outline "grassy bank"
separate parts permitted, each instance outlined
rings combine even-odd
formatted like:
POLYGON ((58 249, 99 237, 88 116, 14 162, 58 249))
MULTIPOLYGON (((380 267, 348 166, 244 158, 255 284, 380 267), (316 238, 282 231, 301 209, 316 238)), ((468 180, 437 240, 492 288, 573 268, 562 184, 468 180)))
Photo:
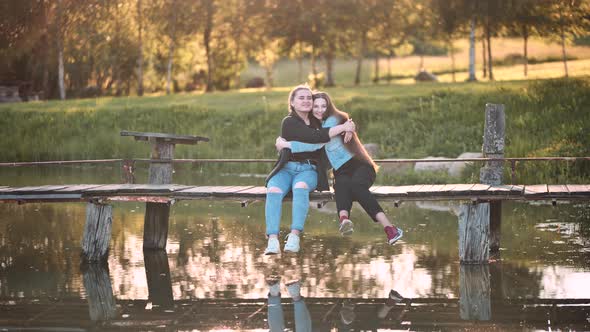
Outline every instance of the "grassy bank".
MULTIPOLYGON (((279 133, 281 119, 286 113, 287 89, 277 89, 270 91, 247 90, 223 93, 119 98, 107 98, 0 105, 0 127, 4 136, 0 144, 0 161, 33 161, 132 157, 143 158, 149 155, 149 145, 118 135, 121 130, 160 132, 206 136, 211 138, 211 142, 194 146, 178 146, 176 158, 274 158, 274 140, 279 133)), ((531 82, 474 83, 377 86, 354 88, 336 88, 329 90, 340 108, 350 113, 357 124, 360 136, 365 143, 377 143, 380 147, 379 158, 419 158, 429 156, 455 157, 464 151, 480 151, 485 103, 505 103, 507 124, 507 156, 590 156, 590 112, 590 78, 565 80, 550 80, 531 82)), ((540 165, 552 176, 588 176, 588 164, 580 164, 548 169, 546 165, 540 165)), ((394 180, 400 183, 408 181, 411 174, 394 180)), ((269 165, 252 166, 263 171, 269 165)))

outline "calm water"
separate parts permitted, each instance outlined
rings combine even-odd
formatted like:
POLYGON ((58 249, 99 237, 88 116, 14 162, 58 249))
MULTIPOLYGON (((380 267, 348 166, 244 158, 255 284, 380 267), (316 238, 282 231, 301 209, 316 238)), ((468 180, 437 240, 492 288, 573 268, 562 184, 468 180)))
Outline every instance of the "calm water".
MULTIPOLYGON (((172 208, 166 252, 142 252, 144 205, 139 203, 119 203, 114 205, 114 219, 108 266, 80 267, 80 245, 85 219, 85 203, 25 204, 1 204, 0 210, 0 328, 11 330, 28 320, 48 327, 71 328, 122 327, 151 330, 268 329, 283 326, 291 329, 311 325, 314 329, 371 329, 450 330, 463 328, 497 330, 590 329, 590 283, 590 205, 577 203, 552 205, 543 204, 507 203, 503 205, 501 259, 485 267, 461 267, 458 258, 456 203, 404 203, 398 208, 384 202, 385 211, 405 232, 404 239, 394 246, 386 246, 384 233, 356 205, 353 211, 355 231, 352 237, 344 238, 338 234, 334 203, 311 209, 302 243, 303 251, 297 255, 264 256, 264 203, 259 201, 242 209, 237 201, 179 201, 172 208), (282 301, 268 300, 269 282, 277 285, 282 301), (392 289, 406 299, 396 303, 386 300, 392 289), (295 280, 305 301, 292 301, 295 280), (472 295, 477 284, 483 285, 474 310, 472 295)), ((39 169, 1 170, 0 184, 7 185, 116 182, 119 176, 118 168, 82 169, 39 169)), ((192 173, 174 175, 176 183, 261 184, 264 179, 244 176, 210 178, 193 169, 192 173)), ((290 219, 290 203, 285 203, 282 226, 286 232, 290 219)))

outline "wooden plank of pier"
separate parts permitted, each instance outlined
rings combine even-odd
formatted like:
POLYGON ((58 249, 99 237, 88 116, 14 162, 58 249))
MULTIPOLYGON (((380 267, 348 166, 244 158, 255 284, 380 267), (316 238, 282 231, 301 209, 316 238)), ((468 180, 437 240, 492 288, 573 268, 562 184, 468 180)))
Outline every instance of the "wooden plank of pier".
MULTIPOLYGON (((76 184, 74 185, 55 185, 12 187, 0 187, 0 201, 5 202, 17 201, 18 202, 45 201, 49 202, 91 200, 101 199, 112 200, 124 197, 124 201, 140 201, 156 197, 160 200, 184 200, 214 198, 243 200, 264 199, 266 195, 266 188, 261 186, 191 186, 172 184, 76 184)), ((564 200, 573 199, 590 200, 590 185, 583 184, 549 185, 504 185, 492 186, 484 184, 423 184, 404 186, 375 186, 370 189, 379 200, 474 200, 489 201, 512 200, 564 200)), ((324 201, 333 199, 333 192, 313 192, 309 195, 311 200, 324 201)))

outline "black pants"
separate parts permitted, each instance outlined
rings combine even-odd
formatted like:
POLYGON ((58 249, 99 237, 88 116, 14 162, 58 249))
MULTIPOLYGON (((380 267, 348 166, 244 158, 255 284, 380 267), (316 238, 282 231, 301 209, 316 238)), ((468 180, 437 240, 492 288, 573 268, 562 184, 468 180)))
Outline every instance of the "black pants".
POLYGON ((338 170, 334 170, 335 184, 335 193, 338 212, 344 210, 350 212, 353 201, 357 201, 374 221, 377 221, 375 217, 379 212, 383 212, 383 210, 369 189, 375 181, 376 174, 374 168, 368 163, 353 158, 340 167, 338 170))

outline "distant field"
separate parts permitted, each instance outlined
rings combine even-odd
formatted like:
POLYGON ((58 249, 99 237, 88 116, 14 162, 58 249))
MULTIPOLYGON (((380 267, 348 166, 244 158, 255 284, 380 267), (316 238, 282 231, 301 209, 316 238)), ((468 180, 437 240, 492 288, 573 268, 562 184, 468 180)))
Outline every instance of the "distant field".
MULTIPOLYGON (((567 53, 569 57, 574 57, 578 61, 568 61, 569 76, 582 76, 590 74, 590 46, 567 46, 567 53)), ((542 40, 533 38, 529 41, 528 56, 540 62, 549 58, 557 59, 561 58, 561 47, 555 43, 547 43, 542 40)), ((297 84, 298 66, 296 60, 286 59, 278 62, 274 73, 275 86, 291 86, 297 84)), ((523 45, 521 39, 496 38, 492 40, 492 56, 494 61, 503 60, 506 56, 516 54, 523 55, 523 45)), ((529 74, 528 79, 562 77, 564 72, 562 61, 537 64, 529 64, 529 74)), ((348 86, 353 85, 356 63, 354 59, 340 59, 335 62, 335 80, 337 85, 348 86)), ((416 56, 397 58, 391 59, 392 76, 412 76, 416 74, 419 68, 420 58, 416 56)), ((456 41, 455 46, 457 50, 455 55, 456 68, 459 72, 456 78, 460 82, 467 77, 468 59, 468 39, 456 41)), ((494 66, 495 80, 518 80, 525 79, 522 64, 512 66, 494 66)), ((451 70, 451 58, 447 56, 432 56, 424 58, 424 67, 431 72, 442 72, 451 70)), ((374 59, 364 59, 361 81, 365 83, 371 83, 374 69, 374 59)), ((251 63, 242 76, 243 83, 256 76, 264 77, 264 70, 255 63, 251 63)), ((476 44, 476 63, 478 79, 482 80, 482 50, 481 43, 479 40, 476 44)), ((387 71, 387 59, 383 58, 379 63, 381 75, 385 75, 387 71)), ((310 71, 310 64, 308 60, 303 60, 304 80, 310 71)), ((449 82, 453 79, 450 74, 439 75, 440 81, 449 82)), ((325 71, 325 63, 321 60, 318 67, 320 72, 325 71)), ((410 79, 394 80, 398 83, 414 82, 410 79)))

